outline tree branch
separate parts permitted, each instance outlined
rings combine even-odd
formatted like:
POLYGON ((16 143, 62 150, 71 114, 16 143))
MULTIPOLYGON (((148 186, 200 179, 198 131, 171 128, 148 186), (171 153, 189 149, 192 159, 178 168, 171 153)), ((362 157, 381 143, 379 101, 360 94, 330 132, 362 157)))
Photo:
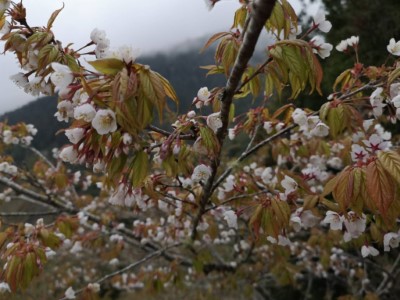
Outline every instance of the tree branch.
POLYGON ((195 240, 197 235, 197 227, 205 211, 206 206, 213 192, 213 184, 220 162, 221 151, 226 134, 229 122, 229 115, 230 109, 234 95, 249 61, 252 56, 260 34, 266 22, 270 16, 274 7, 276 0, 256 0, 251 7, 250 16, 250 20, 237 57, 228 80, 222 97, 221 114, 222 126, 217 132, 217 137, 220 147, 219 151, 211 162, 211 175, 205 184, 200 202, 200 207, 198 213, 193 222, 193 227, 190 239, 195 240))

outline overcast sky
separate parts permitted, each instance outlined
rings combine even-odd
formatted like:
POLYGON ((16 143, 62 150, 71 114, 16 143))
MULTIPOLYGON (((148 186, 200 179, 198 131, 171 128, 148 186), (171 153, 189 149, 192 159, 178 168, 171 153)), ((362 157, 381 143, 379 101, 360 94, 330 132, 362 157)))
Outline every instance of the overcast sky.
MULTIPOLYGON (((238 0, 221 0, 212 11, 208 11, 203 0, 64 0, 65 7, 58 17, 53 27, 56 38, 66 44, 70 42, 75 44, 77 48, 89 42, 90 33, 95 27, 105 30, 112 46, 117 47, 121 45, 131 45, 135 48, 140 48, 142 56, 157 51, 174 51, 174 45, 183 45, 185 41, 198 37, 223 30, 228 30, 231 26, 233 13, 239 6, 238 0)), ((19 71, 15 59, 10 53, 5 56, 0 54, 0 86, 1 90, 0 103, 0 114, 17 108, 33 100, 32 96, 26 94, 10 81, 9 77, 19 71)), ((32 26, 38 26, 45 25, 52 12, 62 6, 62 0, 24 0, 24 4, 27 8, 27 21, 32 26)), ((297 11, 301 8, 298 0, 290 1, 297 11)), ((0 48, 4 46, 2 42, 0 48)))

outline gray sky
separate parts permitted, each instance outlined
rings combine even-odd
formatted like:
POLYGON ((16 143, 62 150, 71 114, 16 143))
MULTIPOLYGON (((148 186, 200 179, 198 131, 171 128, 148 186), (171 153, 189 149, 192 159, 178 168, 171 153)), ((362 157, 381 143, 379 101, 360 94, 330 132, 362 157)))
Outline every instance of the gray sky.
MULTIPOLYGON (((53 27, 56 38, 65 44, 74 43, 77 48, 87 43, 92 29, 97 28, 105 30, 111 42, 111 47, 117 47, 123 45, 131 45, 135 48, 140 48, 142 56, 157 51, 174 51, 174 45, 181 45, 186 41, 194 38, 229 29, 232 23, 234 11, 239 7, 239 0, 221 0, 212 11, 208 11, 203 0, 68 0, 64 0, 65 7, 58 17, 53 27)), ((0 87, 2 92, 0 98, 0 114, 12 110, 25 104, 35 98, 25 93, 11 82, 8 78, 19 71, 15 58, 10 53, 5 56, 0 54, 0 87)), ((45 25, 52 12, 62 6, 62 0, 24 0, 24 4, 27 8, 27 21, 32 26, 45 25)), ((301 8, 298 0, 290 0, 297 11, 301 8)), ((1 42, 0 49, 5 45, 1 42)))

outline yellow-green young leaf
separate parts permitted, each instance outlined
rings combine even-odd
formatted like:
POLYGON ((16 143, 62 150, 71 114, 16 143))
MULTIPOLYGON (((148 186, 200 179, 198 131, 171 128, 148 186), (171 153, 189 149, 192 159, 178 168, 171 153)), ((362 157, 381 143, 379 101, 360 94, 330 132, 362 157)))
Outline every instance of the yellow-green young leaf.
POLYGON ((338 86, 341 82, 342 87, 346 85, 350 79, 351 77, 351 70, 349 69, 347 69, 340 74, 335 81, 333 86, 333 90, 336 90, 337 84, 338 86))
POLYGON ((200 133, 200 137, 201 135, 203 145, 205 146, 207 150, 212 152, 215 153, 219 150, 219 144, 217 139, 214 133, 210 128, 206 127, 199 127, 200 133))
POLYGON ((108 59, 103 59, 87 62, 91 65, 99 72, 106 75, 115 75, 122 70, 122 69, 125 65, 124 62, 118 59, 112 58, 106 58, 108 59))
POLYGON ((168 80, 158 73, 156 72, 153 73, 158 77, 162 84, 164 89, 165 94, 172 100, 176 103, 179 103, 179 100, 176 93, 174 89, 168 80))
POLYGON ((396 180, 399 185, 400 183, 400 155, 397 153, 393 151, 379 151, 377 157, 378 155, 378 159, 385 170, 396 180))
POLYGON ((40 49, 40 50, 38 54, 38 68, 39 70, 44 68, 52 62, 56 61, 58 57, 59 53, 58 47, 54 45, 50 44, 49 44, 40 49))
POLYGON ((275 29, 278 31, 278 36, 283 29, 284 29, 285 23, 285 17, 283 9, 280 3, 277 0, 274 7, 270 17, 267 21, 265 26, 268 30, 275 29))
POLYGON ((50 30, 54 22, 58 15, 62 10, 64 7, 64 2, 62 8, 57 10, 53 12, 49 20, 48 19, 47 27, 47 31, 51 31, 50 30))
POLYGON ((339 104, 338 106, 329 108, 329 111, 326 120, 325 120, 330 129, 329 131, 331 136, 335 138, 349 125, 348 122, 344 109, 343 105, 339 104))
POLYGON ((303 82, 307 80, 307 76, 306 71, 307 69, 303 62, 303 59, 301 55, 300 50, 297 46, 286 45, 282 47, 282 54, 283 58, 287 65, 290 70, 303 82))
POLYGON ((236 59, 238 48, 238 47, 235 40, 231 39, 226 44, 222 57, 222 65, 224 68, 226 76, 227 75, 229 75, 231 66, 232 66, 236 59))
POLYGON ((317 195, 306 195, 304 198, 304 202, 303 207, 304 211, 307 210, 309 210, 313 208, 318 204, 319 200, 320 197, 317 195))
POLYGON ((396 185, 390 174, 382 167, 379 160, 377 160, 372 162, 367 166, 366 171, 366 188, 371 197, 372 200, 376 205, 380 213, 385 217, 390 206, 394 199, 395 195, 395 191, 396 185))
POLYGON ((39 274, 39 270, 37 264, 37 260, 35 252, 31 252, 26 255, 26 256, 23 263, 23 271, 21 286, 24 290, 25 289, 27 288, 34 277, 39 274))
POLYGON ((365 184, 365 173, 363 169, 359 168, 354 168, 353 171, 353 195, 352 200, 350 204, 351 209, 357 213, 362 215, 362 211, 364 204, 364 200, 363 196, 362 191, 366 189, 365 184))
POLYGON ((286 227, 289 223, 291 213, 290 208, 286 201, 282 201, 278 199, 272 199, 271 202, 272 210, 274 214, 275 222, 282 228, 286 227))
POLYGON ((168 177, 174 177, 177 175, 179 166, 177 161, 174 156, 174 155, 171 154, 164 158, 162 162, 162 166, 166 173, 168 177))
POLYGON ((5 280, 9 285, 12 292, 16 292, 17 289, 20 283, 21 279, 22 272, 21 271, 21 258, 17 256, 13 256, 7 263, 7 267, 5 273, 5 280))
POLYGON ((75 58, 72 56, 68 54, 65 54, 64 57, 65 63, 73 72, 77 72, 77 74, 80 70, 80 67, 75 58))
POLYGON ((246 22, 247 13, 247 9, 245 5, 242 6, 242 7, 235 11, 234 22, 231 28, 239 28, 239 26, 242 28, 244 28, 245 20, 246 22))
MULTIPOLYGON (((324 197, 330 194, 335 188, 338 183, 338 182, 340 178, 340 173, 329 180, 325 185, 323 191, 321 195, 324 197)), ((346 170, 345 168, 342 172, 346 170)))
POLYGON ((140 187, 143 183, 148 173, 148 164, 149 166, 148 159, 148 155, 145 151, 140 151, 135 154, 135 155, 131 164, 131 168, 130 177, 132 185, 135 188, 140 187))

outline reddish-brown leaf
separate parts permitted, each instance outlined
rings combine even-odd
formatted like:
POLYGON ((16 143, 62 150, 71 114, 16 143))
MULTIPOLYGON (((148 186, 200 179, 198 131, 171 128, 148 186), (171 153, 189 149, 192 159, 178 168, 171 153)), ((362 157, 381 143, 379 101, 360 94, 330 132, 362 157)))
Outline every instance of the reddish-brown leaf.
POLYGON ((394 199, 395 195, 395 183, 389 173, 385 171, 385 170, 378 160, 372 162, 367 166, 366 173, 366 188, 373 201, 376 205, 380 213, 384 216, 386 215, 390 206, 394 199))

